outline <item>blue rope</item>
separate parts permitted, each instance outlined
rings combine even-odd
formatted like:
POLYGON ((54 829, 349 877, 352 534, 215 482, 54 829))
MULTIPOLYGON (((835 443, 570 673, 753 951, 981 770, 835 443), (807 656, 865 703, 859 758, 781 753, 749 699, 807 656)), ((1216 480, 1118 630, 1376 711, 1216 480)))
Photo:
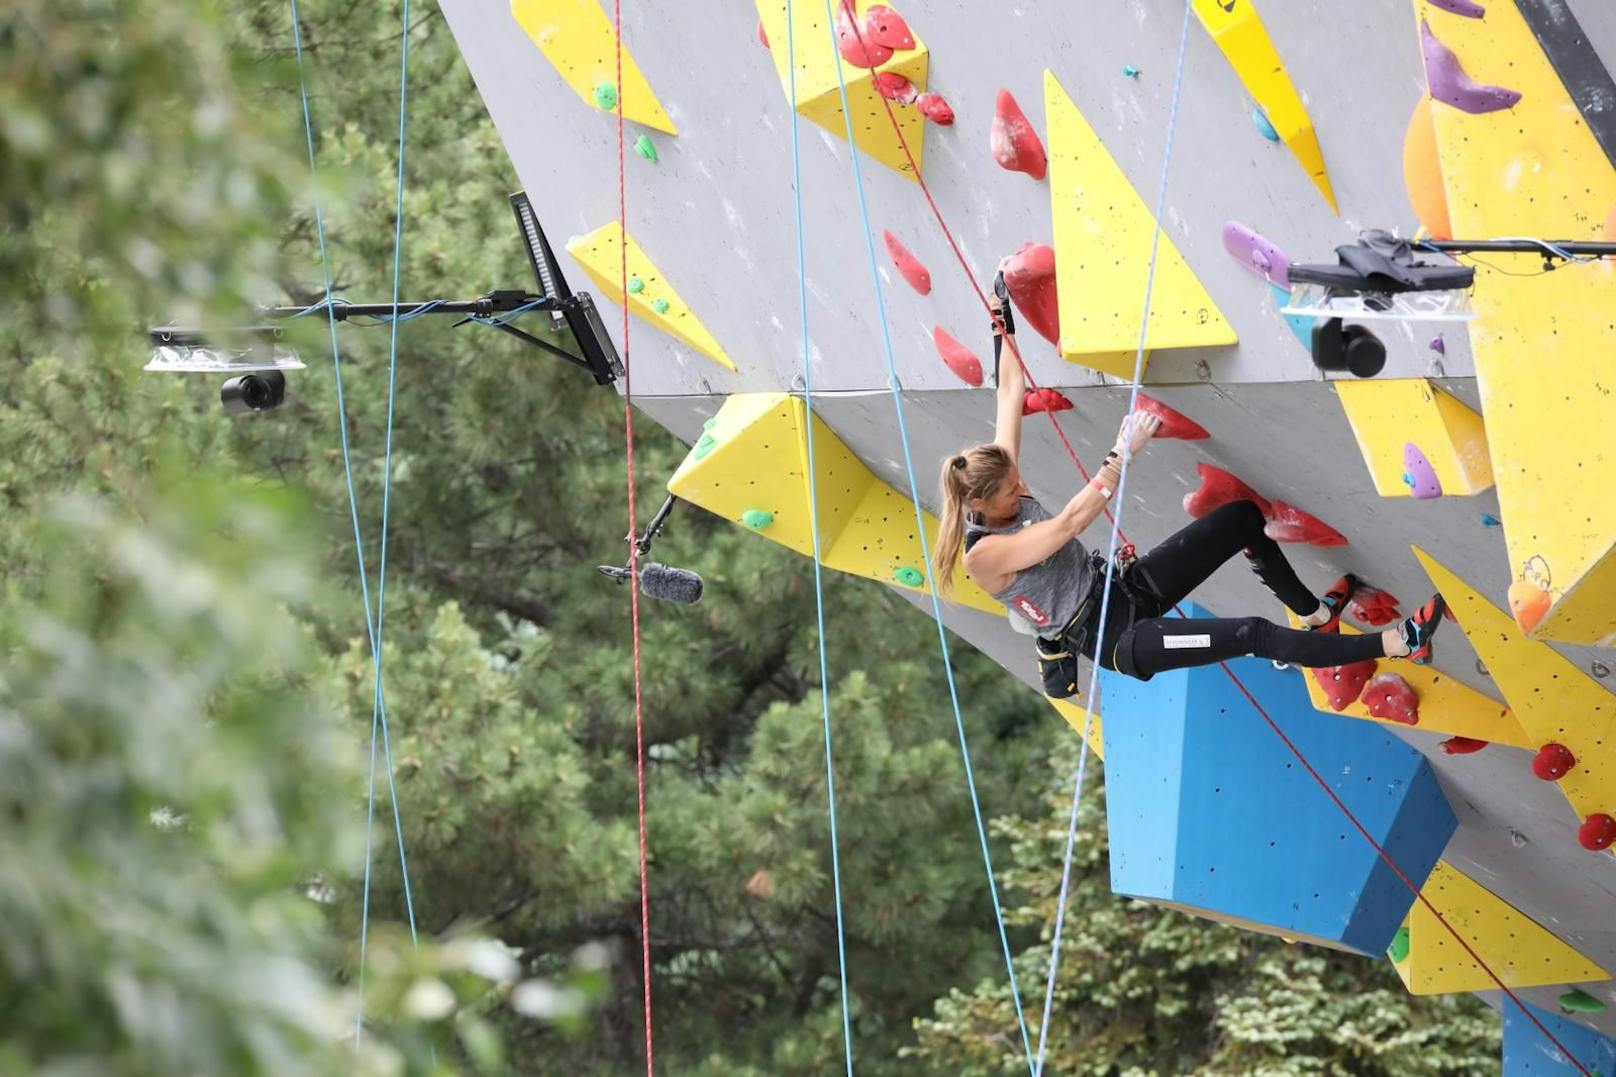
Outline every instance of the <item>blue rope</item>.
MULTIPOLYGON (((1106 580, 1102 594, 1095 648, 1096 660, 1091 664, 1079 761, 1069 817, 1055 925, 1040 1026, 1034 1077, 1042 1077, 1069 889, 1080 801, 1083 789, 1093 715, 1093 705, 1101 667, 1098 656, 1103 655, 1104 632, 1114 580, 1114 561, 1119 543, 1129 465, 1132 455, 1130 443, 1124 442, 1113 521, 1108 542, 1106 580)), ((1152 294, 1162 229, 1160 223, 1164 209, 1190 24, 1191 0, 1185 0, 1179 47, 1154 222, 1153 236, 1127 415, 1134 414, 1139 395, 1152 294)))
POLYGON ((796 62, 792 0, 786 0, 786 11, 791 120, 792 165, 803 372, 806 413, 807 466, 814 567, 818 644, 833 879, 842 1023, 847 1077, 853 1075, 853 1058, 836 806, 830 706, 830 686, 826 655, 826 638, 815 459, 813 393, 809 338, 799 131, 800 119, 797 113, 796 62))
POLYGON ((824 2, 833 65, 836 69, 847 142, 882 335, 890 392, 894 403, 925 572, 968 788, 994 909, 994 914, 1007 969, 1024 1050, 1030 1072, 1033 1068, 1033 1055, 1020 995, 1013 958, 1004 923, 989 846, 973 772, 934 573, 906 424, 888 318, 886 313, 871 223, 836 34, 836 21, 830 0, 824 2))
MULTIPOLYGON (((416 928, 389 744, 386 740, 386 709, 381 677, 382 655, 380 625, 382 609, 379 601, 374 621, 353 477, 343 381, 335 313, 331 297, 332 281, 319 189, 297 0, 290 0, 300 95, 309 163, 314 187, 313 197, 316 227, 326 298, 310 308, 326 310, 332 353, 341 446, 359 576, 375 680, 367 809, 366 846, 358 987, 361 999, 363 994, 372 854, 372 836, 375 801, 376 735, 379 727, 387 744, 388 762, 387 780, 396 825, 407 910, 412 939, 416 939, 416 928)), ((379 583, 385 584, 385 531, 386 493, 391 477, 390 459, 392 424, 391 373, 388 427, 388 464, 384 481, 383 559, 379 583)), ((355 1041, 357 1046, 362 1034, 363 1012, 356 1018, 355 1041)), ((395 306, 397 290, 397 254, 395 250, 395 306)), ((396 336, 392 356, 396 362, 396 336)), ((401 98, 401 134, 403 105, 401 98)))

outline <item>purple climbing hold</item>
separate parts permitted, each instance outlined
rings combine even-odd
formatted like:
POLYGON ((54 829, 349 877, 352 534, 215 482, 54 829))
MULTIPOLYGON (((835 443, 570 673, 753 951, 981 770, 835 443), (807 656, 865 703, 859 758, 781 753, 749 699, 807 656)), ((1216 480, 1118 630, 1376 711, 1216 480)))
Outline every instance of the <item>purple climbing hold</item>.
POLYGON ((1230 220, 1222 228, 1222 239, 1225 250, 1246 268, 1272 283, 1288 290, 1290 261, 1287 255, 1275 244, 1238 221, 1230 220))
POLYGON ((1421 20, 1422 48, 1430 94, 1432 98, 1471 114, 1482 114, 1510 108, 1520 100, 1521 93, 1503 87, 1478 84, 1467 75, 1454 52, 1435 37, 1428 24, 1421 20))
POLYGON ((1485 15, 1485 8, 1472 0, 1431 0, 1432 6, 1451 13, 1465 17, 1480 19, 1485 15))
POLYGON ((1442 335, 1438 334, 1429 340, 1428 345, 1429 350, 1444 355, 1446 354, 1445 341, 1442 335))
POLYGON ((1440 497, 1443 492, 1439 481, 1434 469, 1423 452, 1413 442, 1405 443, 1403 454, 1405 469, 1405 479, 1410 486, 1412 496, 1417 499, 1430 499, 1440 497))

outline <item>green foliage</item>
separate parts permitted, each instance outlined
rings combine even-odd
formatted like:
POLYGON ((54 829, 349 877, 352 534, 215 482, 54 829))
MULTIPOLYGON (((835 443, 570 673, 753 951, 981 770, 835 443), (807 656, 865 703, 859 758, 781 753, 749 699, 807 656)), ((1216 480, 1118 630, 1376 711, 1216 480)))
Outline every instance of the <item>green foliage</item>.
MULTIPOLYGON (((1496 1015, 1471 996, 1410 998, 1388 963, 1246 932, 1140 901, 1120 898, 1110 892, 1103 794, 1098 766, 1092 761, 1080 816, 1048 1045, 1047 1072, 1067 1074, 1465 1074, 1498 1072, 1499 1030, 1496 1015)), ((1041 818, 999 820, 998 830, 1013 842, 1013 864, 1005 870, 1006 882, 1025 899, 1007 915, 1040 931, 1044 941, 1018 955, 1033 1020, 1042 1009, 1076 755, 1075 740, 1055 753, 1056 775, 1041 818)), ((939 998, 933 1016, 916 1022, 920 1042, 910 1055, 964 1075, 1013 1074, 1025 1069, 1008 992, 995 983, 939 998)))
POLYGON ((116 516, 102 502, 80 499, 65 507, 48 542, 50 571, 38 605, 6 610, 7 673, 0 686, 1 854, 9 869, 0 875, 0 995, 7 1015, 0 1038, 0 1069, 92 1063, 118 1073, 286 1072, 296 1065, 339 1073, 329 982, 307 958, 318 943, 321 914, 301 889, 354 856, 356 827, 336 790, 351 776, 329 722, 300 683, 304 636, 282 608, 305 594, 286 509, 266 500, 239 501, 240 491, 197 483, 169 505, 151 505, 142 524, 116 516))

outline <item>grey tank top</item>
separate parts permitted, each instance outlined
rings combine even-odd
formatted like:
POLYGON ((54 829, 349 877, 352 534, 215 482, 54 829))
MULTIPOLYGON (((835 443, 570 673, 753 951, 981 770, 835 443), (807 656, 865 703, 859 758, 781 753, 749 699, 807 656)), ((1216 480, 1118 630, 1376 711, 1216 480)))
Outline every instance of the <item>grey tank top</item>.
MULTIPOLYGON (((1007 607, 1011 614, 1023 617, 1041 634, 1058 632, 1075 613, 1093 585, 1094 569, 1085 547, 1075 537, 1039 563, 1017 572, 1006 587, 991 596, 1007 607)), ((991 528, 968 516, 965 525, 965 547, 968 551, 980 539, 989 535, 1013 533, 1028 525, 1050 519, 1052 515, 1034 497, 1021 496, 1016 518, 1007 526, 991 528)))

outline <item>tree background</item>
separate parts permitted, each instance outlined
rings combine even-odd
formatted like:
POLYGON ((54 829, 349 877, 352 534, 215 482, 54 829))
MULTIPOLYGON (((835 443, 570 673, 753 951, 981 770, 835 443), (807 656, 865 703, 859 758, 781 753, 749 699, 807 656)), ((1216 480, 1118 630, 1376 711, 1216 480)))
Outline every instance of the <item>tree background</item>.
MULTIPOLYGON (((326 327, 313 317, 296 328, 306 361, 277 413, 226 417, 213 378, 143 374, 145 324, 239 318, 252 302, 316 302, 323 291, 287 6, 265 0, 19 0, 0 13, 0 506, 1 757, 7 777, 0 845, 0 1069, 72 1065, 122 1073, 346 1071, 357 989, 372 681, 326 327)), ((378 791, 365 1002, 376 1070, 629 1074, 643 1068, 632 683, 626 592, 593 570, 627 553, 621 399, 575 370, 487 329, 427 318, 400 326, 384 654, 387 714, 421 950, 412 947, 385 784, 378 791)), ((658 545, 658 557, 702 572, 708 589, 700 606, 643 605, 655 1032, 666 1073, 810 1074, 843 1068, 811 563, 695 510, 680 510, 658 545)), ((1015 1073, 1024 1067, 931 622, 885 587, 828 575, 827 632, 855 1061, 867 1073, 1015 1073)), ((1410 1000, 1387 966, 1244 934, 1109 894, 1100 781, 1092 769, 1051 1042, 1050 1073, 1496 1072, 1498 1021, 1472 998, 1410 1000)), ((441 15, 427 2, 413 6, 402 286, 404 297, 469 296, 529 279, 505 200, 518 183, 441 15)), ((300 5, 334 294, 357 301, 391 295, 401 10, 333 0, 300 5)), ((1029 1014, 1041 995, 1077 740, 1034 693, 956 640, 960 693, 1029 1014)), ((339 328, 348 433, 368 566, 379 562, 389 329, 339 328)), ((653 507, 685 448, 647 422, 637 424, 638 503, 653 507)))

